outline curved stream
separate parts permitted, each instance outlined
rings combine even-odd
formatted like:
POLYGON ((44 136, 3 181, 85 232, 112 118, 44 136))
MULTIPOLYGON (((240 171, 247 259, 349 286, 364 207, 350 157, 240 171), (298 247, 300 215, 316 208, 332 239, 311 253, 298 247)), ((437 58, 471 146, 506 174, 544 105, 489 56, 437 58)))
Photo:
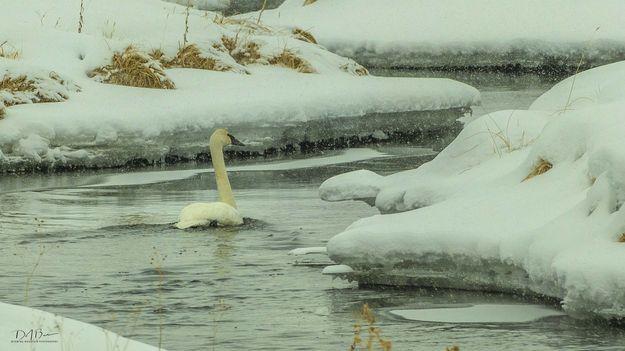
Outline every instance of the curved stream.
POLYGON ((103 184, 109 177, 99 172, 0 177, 0 301, 27 305, 100 326, 135 339, 171 350, 347 350, 353 341, 354 312, 367 302, 373 309, 383 337, 392 341, 394 350, 441 350, 456 344, 463 350, 619 350, 625 343, 625 330, 595 321, 578 321, 561 314, 551 301, 537 301, 517 296, 445 290, 364 288, 320 274, 328 259, 325 255, 294 256, 287 254, 294 248, 324 246, 327 240, 359 218, 376 214, 376 210, 360 202, 329 203, 318 200, 317 187, 327 177, 353 169, 367 168, 384 174, 415 167, 431 158, 429 150, 401 147, 386 147, 378 150, 391 156, 339 164, 312 160, 312 168, 266 167, 231 173, 231 180, 241 212, 254 220, 240 228, 209 228, 181 231, 172 227, 181 208, 191 202, 215 199, 213 174, 192 171, 179 177, 165 171, 148 184, 118 182, 103 184), (475 317, 474 312, 499 308, 498 318, 475 317), (524 311, 520 319, 501 316, 519 309, 524 311))

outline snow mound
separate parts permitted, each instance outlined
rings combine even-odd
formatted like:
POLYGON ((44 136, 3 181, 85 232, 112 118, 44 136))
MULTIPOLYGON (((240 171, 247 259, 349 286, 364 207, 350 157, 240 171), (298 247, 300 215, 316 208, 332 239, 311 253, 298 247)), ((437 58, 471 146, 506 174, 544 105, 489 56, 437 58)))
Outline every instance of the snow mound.
MULTIPOLYGON (((389 125, 398 118, 394 113, 410 117, 413 112, 449 110, 446 118, 431 117, 432 125, 454 121, 480 100, 479 91, 465 84, 447 79, 389 79, 362 75, 366 70, 351 59, 339 56, 295 33, 292 27, 271 27, 257 21, 232 18, 171 3, 151 0, 118 0, 85 2, 83 9, 76 8, 73 0, 43 0, 32 2, 16 1, 5 4, 0 14, 0 42, 19 51, 14 60, 0 59, 0 70, 10 66, 11 74, 25 74, 40 82, 43 99, 72 97, 63 103, 11 106, 14 102, 36 97, 38 93, 23 97, 0 89, 0 116, 0 149, 4 155, 0 164, 0 172, 50 168, 123 166, 129 163, 149 164, 196 158, 206 154, 208 138, 214 128, 224 126, 263 150, 281 148, 291 136, 305 138, 298 131, 314 129, 301 127, 307 122, 352 118, 351 122, 370 115, 389 125), (99 84, 88 74, 111 64, 111 57, 133 47, 149 65, 159 62, 163 75, 156 80, 166 77, 176 89, 146 89, 113 84, 99 84), (303 75, 298 70, 316 72, 303 75)), ((111 68, 98 79, 107 80, 115 69, 111 68)), ((380 127, 366 125, 369 135, 380 127)), ((309 139, 289 140, 289 144, 309 139)), ((384 138, 384 131, 374 136, 384 138)))
MULTIPOLYGON (((497 67, 504 70, 526 69, 539 71, 567 67, 575 69, 581 57, 585 68, 621 60, 625 54, 625 45, 622 40, 625 30, 615 14, 625 11, 625 3, 618 0, 603 0, 591 2, 571 2, 567 0, 532 0, 521 2, 513 0, 492 1, 488 0, 465 1, 461 0, 434 1, 422 0, 396 0, 391 7, 385 2, 373 0, 319 0, 308 6, 303 6, 304 0, 287 0, 278 9, 263 11, 262 21, 269 24, 306 28, 328 49, 341 55, 353 58, 368 67, 497 67)), ((258 13, 251 13, 240 17, 258 18, 258 13)))
POLYGON ((154 351, 163 349, 144 344, 124 337, 99 327, 74 320, 50 313, 31 308, 3 303, 0 303, 0 329, 6 331, 4 340, 0 341, 1 349, 20 350, 43 350, 58 351, 70 349, 75 350, 84 350, 103 351, 116 350, 139 351, 154 351))
POLYGON ((454 142, 430 162, 415 170, 400 173, 379 179, 376 205, 383 211, 406 211, 358 220, 327 243, 328 253, 333 261, 355 269, 347 278, 369 283, 494 290, 545 295, 561 299, 564 310, 573 315, 625 319, 625 270, 617 263, 625 260, 625 244, 620 242, 625 229, 625 180, 625 145, 622 136, 625 132, 622 116, 625 104, 621 89, 625 81, 625 61, 583 73, 557 85, 537 100, 530 111, 498 111, 470 122, 454 142), (608 87, 600 89, 595 98, 570 104, 569 95, 582 94, 595 86, 608 87), (540 160, 548 161, 553 167, 545 173, 526 179, 540 160))

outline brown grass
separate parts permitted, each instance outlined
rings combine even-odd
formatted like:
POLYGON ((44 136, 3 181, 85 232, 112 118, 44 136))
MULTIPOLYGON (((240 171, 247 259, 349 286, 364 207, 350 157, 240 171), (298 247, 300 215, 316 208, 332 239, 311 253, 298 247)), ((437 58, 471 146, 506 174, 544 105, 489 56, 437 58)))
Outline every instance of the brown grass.
POLYGON ((292 33, 296 39, 304 41, 310 43, 314 44, 318 44, 318 43, 315 37, 309 32, 299 28, 295 28, 292 33))
POLYGON ((212 58, 204 56, 200 50, 196 45, 192 44, 180 48, 175 58, 171 61, 170 61, 169 65, 184 68, 189 68, 209 70, 219 70, 223 71, 229 69, 222 66, 217 67, 217 61, 212 58))
POLYGON ((105 83, 137 87, 167 89, 174 89, 175 85, 166 75, 163 70, 163 66, 160 61, 153 59, 149 56, 138 51, 134 48, 130 46, 122 53, 115 53, 112 58, 111 64, 96 69, 91 72, 91 76, 95 76, 100 77, 101 81, 105 83))
POLYGON ((166 58, 164 53, 162 50, 158 49, 154 49, 148 53, 148 56, 154 60, 161 62, 161 63, 165 68, 169 62, 166 58))
MULTIPOLYGON (((7 107, 19 104, 29 103, 30 102, 34 103, 57 102, 63 101, 69 97, 62 93, 58 92, 55 94, 46 94, 40 90, 35 81, 31 80, 25 75, 20 75, 16 77, 5 75, 0 81, 0 91, 5 91, 10 93, 29 92, 27 100, 21 99, 7 99, 2 101, 3 105, 7 107)), ((57 74, 54 72, 50 72, 48 77, 62 85, 66 82, 57 74)))
POLYGON ((240 40, 237 35, 234 38, 225 36, 222 36, 222 43, 224 47, 233 59, 238 63, 244 65, 254 63, 261 58, 258 44, 248 40, 240 40))
POLYGON ((449 348, 446 348, 446 351, 460 351, 460 348, 457 346, 455 345, 449 348))
POLYGON ((523 180, 524 181, 547 172, 548 171, 554 166, 549 162, 543 159, 541 159, 538 163, 533 169, 523 180))
POLYGON ((625 243, 625 233, 623 233, 618 237, 617 241, 621 243, 625 243))
POLYGON ((0 103, 0 120, 4 119, 4 118, 6 115, 6 109, 3 103, 1 101, 0 103))
POLYGON ((364 304, 360 312, 355 317, 356 321, 354 328, 354 336, 351 344, 349 350, 353 351, 363 344, 363 339, 361 335, 362 327, 362 321, 367 321, 367 336, 366 349, 369 351, 373 350, 374 344, 376 340, 382 351, 390 351, 392 347, 392 343, 390 340, 386 340, 381 337, 381 329, 375 326, 375 316, 367 304, 364 304))
POLYGON ((344 64, 340 66, 341 69, 346 72, 350 72, 358 76, 365 76, 369 75, 369 74, 368 70, 364 67, 354 62, 353 64, 344 64))
POLYGON ((303 6, 306 6, 314 3, 318 0, 305 0, 303 6))
POLYGON ((277 56, 273 57, 269 59, 269 63, 273 65, 278 65, 293 69, 299 72, 304 73, 314 73, 315 71, 309 62, 299 57, 291 50, 285 49, 277 56))
POLYGON ((19 51, 6 47, 5 46, 8 42, 9 41, 5 41, 0 44, 0 57, 8 59, 15 59, 19 58, 19 51))

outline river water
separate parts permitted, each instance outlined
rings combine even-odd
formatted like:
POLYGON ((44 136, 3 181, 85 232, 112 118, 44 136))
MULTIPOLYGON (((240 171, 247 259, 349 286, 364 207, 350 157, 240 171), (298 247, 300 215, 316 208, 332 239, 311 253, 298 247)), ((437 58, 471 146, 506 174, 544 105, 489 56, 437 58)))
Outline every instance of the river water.
MULTIPOLYGON (((106 183, 110 171, 0 177, 0 301, 27 305, 97 325, 138 340, 172 350, 347 350, 353 341, 354 313, 365 303, 372 307, 383 337, 393 342, 393 350, 441 350, 456 344, 463 350, 621 350, 625 344, 625 330, 599 321, 580 321, 560 314, 553 302, 516 296, 447 290, 367 288, 320 274, 322 267, 330 262, 324 255, 292 256, 289 251, 296 248, 324 246, 325 242, 357 219, 376 214, 376 210, 360 202, 328 203, 318 199, 317 188, 324 179, 349 170, 365 168, 384 174, 416 167, 433 156, 428 149, 388 145, 377 148, 390 156, 336 165, 324 165, 323 156, 311 162, 320 166, 303 169, 257 167, 255 171, 231 172, 230 176, 241 212, 254 220, 240 228, 211 228, 183 231, 172 228, 180 209, 189 203, 216 199, 213 174, 204 172, 181 179, 161 171, 152 184, 106 183), (394 310, 463 307, 484 304, 531 304, 553 312, 552 316, 530 321, 435 321, 403 319, 394 310)), ((482 111, 525 107, 551 84, 529 77, 489 79, 481 88, 485 91, 482 111)), ((178 165, 176 169, 201 168, 207 165, 178 165)))

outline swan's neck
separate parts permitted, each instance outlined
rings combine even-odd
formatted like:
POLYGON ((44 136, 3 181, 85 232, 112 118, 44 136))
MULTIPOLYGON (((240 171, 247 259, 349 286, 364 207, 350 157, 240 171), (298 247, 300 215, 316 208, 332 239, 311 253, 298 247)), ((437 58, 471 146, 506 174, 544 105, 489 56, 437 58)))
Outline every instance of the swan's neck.
POLYGON ((217 188, 219 199, 222 202, 226 203, 235 208, 237 208, 236 204, 226 170, 223 152, 223 144, 212 140, 209 144, 212 162, 215 174, 217 188))

